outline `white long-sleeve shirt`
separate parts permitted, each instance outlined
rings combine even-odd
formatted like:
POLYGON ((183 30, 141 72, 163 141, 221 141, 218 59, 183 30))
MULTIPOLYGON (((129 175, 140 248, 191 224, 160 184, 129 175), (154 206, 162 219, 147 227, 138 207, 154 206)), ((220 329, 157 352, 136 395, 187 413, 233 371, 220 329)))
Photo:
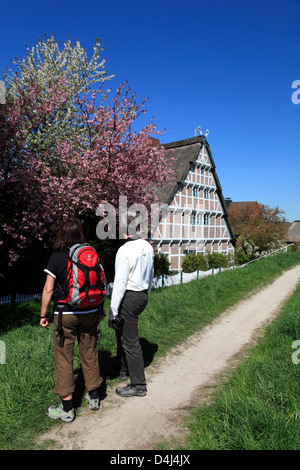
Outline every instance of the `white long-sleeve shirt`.
POLYGON ((143 239, 137 239, 135 240, 127 240, 119 249, 116 256, 115 265, 115 275, 114 279, 110 310, 110 319, 113 319, 117 315, 122 300, 125 294, 126 290, 138 291, 142 291, 146 290, 150 291, 154 272, 154 254, 153 249, 149 242, 143 239))

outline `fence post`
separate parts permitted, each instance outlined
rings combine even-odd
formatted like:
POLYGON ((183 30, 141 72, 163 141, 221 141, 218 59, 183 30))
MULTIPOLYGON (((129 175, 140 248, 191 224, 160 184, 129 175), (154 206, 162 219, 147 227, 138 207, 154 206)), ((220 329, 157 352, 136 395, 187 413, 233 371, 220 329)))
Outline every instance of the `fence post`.
POLYGON ((180 277, 181 282, 182 284, 183 277, 183 273, 181 270, 180 277))
POLYGON ((162 274, 162 287, 164 287, 164 274, 162 274))

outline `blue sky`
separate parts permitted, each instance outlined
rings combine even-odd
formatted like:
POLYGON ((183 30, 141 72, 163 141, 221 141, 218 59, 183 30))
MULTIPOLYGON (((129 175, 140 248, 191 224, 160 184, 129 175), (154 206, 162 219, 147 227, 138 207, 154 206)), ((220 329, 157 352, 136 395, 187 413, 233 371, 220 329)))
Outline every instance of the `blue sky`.
POLYGON ((37 0, 13 0, 9 2, 0 0, 0 71, 11 65, 10 58, 21 58, 26 54, 25 45, 32 46, 40 38, 53 34, 60 46, 71 37, 72 42, 78 40, 91 53, 97 37, 100 37, 109 74, 116 73, 112 83, 115 87, 126 79, 140 102, 148 96, 147 115, 139 122, 142 127, 154 117, 158 130, 167 130, 160 140, 165 143, 194 136, 194 130, 199 124, 204 130, 209 129, 208 139, 214 158, 224 197, 230 197, 235 201, 256 201, 274 207, 278 205, 289 221, 300 220, 300 104, 292 103, 292 83, 300 78, 300 0, 185 0, 145 0, 85 0, 51 0, 44 2, 37 0))

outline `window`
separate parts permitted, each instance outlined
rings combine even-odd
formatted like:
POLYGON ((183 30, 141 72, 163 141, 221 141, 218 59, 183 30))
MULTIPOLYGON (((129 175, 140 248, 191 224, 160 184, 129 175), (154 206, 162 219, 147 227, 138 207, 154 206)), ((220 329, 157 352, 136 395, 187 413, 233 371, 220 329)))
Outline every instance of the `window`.
POLYGON ((198 188, 197 187, 193 187, 193 195, 194 197, 198 197, 198 188))
POLYGON ((204 220, 203 218, 204 224, 204 225, 208 226, 209 224, 209 214, 204 214, 204 220))
POLYGON ((190 217, 190 221, 191 225, 196 225, 196 212, 192 212, 190 217))
POLYGON ((204 191, 204 197, 205 199, 209 199, 209 191, 210 190, 206 189, 204 191))

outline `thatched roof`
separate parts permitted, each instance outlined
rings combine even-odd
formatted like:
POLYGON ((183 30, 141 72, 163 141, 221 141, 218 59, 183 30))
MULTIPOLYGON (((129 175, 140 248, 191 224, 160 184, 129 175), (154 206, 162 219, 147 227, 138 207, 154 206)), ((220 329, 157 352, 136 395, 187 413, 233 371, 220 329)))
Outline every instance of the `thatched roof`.
POLYGON ((300 221, 296 220, 291 225, 288 230, 287 239, 288 242, 299 243, 300 243, 300 221))

